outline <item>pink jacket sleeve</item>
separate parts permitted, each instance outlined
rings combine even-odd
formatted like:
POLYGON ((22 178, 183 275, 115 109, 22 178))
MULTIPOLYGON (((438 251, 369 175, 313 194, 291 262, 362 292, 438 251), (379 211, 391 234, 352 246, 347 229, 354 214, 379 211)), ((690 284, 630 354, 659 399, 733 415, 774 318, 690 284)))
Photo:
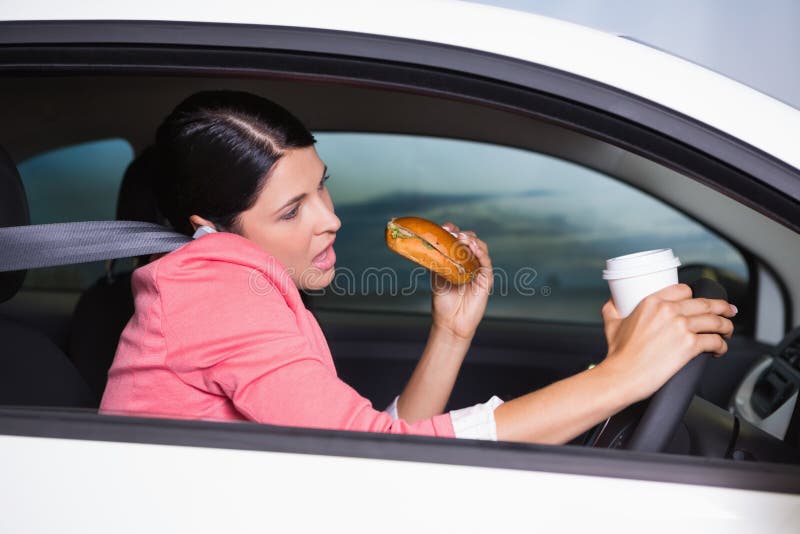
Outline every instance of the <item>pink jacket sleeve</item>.
POLYGON ((450 414, 445 414, 412 424, 392 419, 388 414, 374 409, 369 401, 337 377, 327 346, 320 349, 309 331, 308 320, 314 321, 305 310, 293 310, 284 294, 273 284, 265 285, 263 277, 257 288, 252 285, 252 268, 231 262, 203 260, 160 269, 156 277, 162 308, 162 326, 167 344, 166 364, 184 382, 207 393, 228 397, 237 410, 250 420, 278 425, 454 437, 450 414))

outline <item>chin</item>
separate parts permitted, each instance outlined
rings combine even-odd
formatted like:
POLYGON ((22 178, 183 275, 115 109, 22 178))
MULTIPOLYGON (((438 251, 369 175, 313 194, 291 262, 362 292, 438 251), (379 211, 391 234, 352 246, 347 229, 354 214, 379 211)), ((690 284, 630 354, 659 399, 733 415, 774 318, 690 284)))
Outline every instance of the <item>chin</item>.
POLYGON ((306 270, 296 283, 299 288, 305 290, 320 290, 330 285, 334 277, 335 271, 335 266, 325 271, 321 271, 318 269, 313 267, 306 270))

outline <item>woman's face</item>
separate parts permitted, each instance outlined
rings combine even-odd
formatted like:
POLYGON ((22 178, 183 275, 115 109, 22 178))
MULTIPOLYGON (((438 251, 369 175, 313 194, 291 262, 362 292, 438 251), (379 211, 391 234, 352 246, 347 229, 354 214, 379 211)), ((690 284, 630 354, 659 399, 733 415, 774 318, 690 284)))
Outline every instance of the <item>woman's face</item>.
POLYGON ((325 183, 327 169, 319 157, 314 146, 304 148, 288 149, 272 167, 265 186, 252 207, 240 215, 239 220, 241 234, 271 254, 286 268, 295 284, 302 289, 318 289, 326 287, 333 279, 336 256, 332 246, 341 222, 334 213, 333 204, 325 183))

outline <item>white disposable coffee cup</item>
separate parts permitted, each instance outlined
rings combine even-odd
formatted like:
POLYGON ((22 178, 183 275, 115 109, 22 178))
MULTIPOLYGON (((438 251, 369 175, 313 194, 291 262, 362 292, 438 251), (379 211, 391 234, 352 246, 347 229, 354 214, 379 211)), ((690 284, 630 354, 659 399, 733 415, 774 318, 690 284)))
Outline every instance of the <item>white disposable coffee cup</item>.
POLYGON ((606 260, 606 268, 603 272, 603 278, 608 281, 612 298, 618 311, 623 318, 629 315, 639 303, 647 296, 665 287, 678 283, 678 276, 677 269, 681 261, 674 255, 672 249, 658 249, 631 254, 606 260))

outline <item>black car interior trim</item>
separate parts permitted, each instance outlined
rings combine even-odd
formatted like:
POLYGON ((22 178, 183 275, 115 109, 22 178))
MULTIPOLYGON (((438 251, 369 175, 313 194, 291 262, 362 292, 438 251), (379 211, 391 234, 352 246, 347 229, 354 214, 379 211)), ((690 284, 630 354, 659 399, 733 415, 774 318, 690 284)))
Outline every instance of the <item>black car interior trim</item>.
POLYGON ((701 148, 708 153, 750 174, 776 191, 790 191, 795 201, 800 201, 799 170, 725 133, 652 102, 607 85, 548 67, 486 52, 449 45, 392 37, 331 30, 238 24, 153 21, 97 21, 14 21, 0 23, 0 44, 9 43, 17 44, 80 43, 170 44, 302 51, 343 56, 360 57, 427 66, 484 77, 547 92, 556 93, 601 110, 606 110, 626 119, 667 133, 676 139, 701 148))

